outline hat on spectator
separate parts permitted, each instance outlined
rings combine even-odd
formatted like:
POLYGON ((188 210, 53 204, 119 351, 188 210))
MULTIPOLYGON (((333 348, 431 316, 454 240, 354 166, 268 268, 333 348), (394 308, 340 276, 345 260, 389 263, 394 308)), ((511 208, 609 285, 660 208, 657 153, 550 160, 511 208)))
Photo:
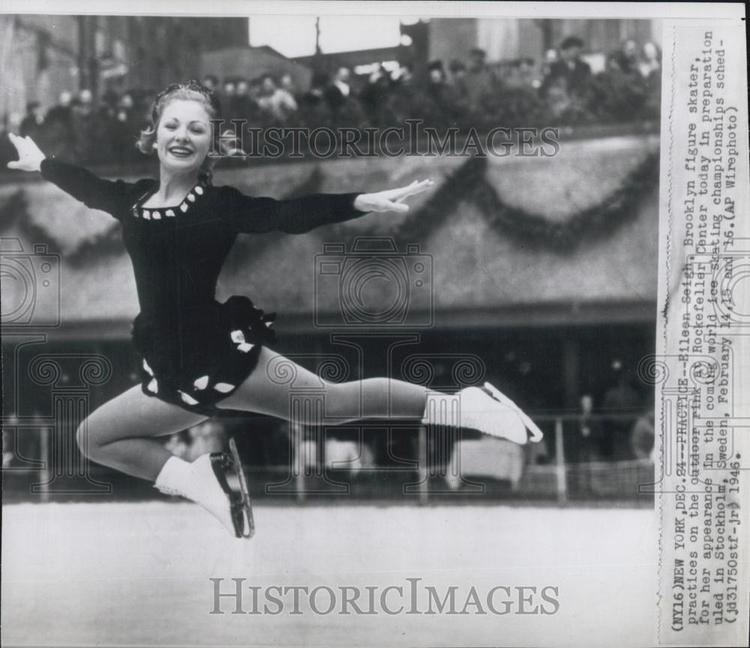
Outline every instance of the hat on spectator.
POLYGON ((428 63, 428 69, 429 71, 436 70, 444 71, 444 66, 442 60, 436 59, 437 60, 433 60, 428 63))
POLYGON ((479 47, 475 47, 470 50, 470 55, 477 55, 483 57, 481 58, 486 58, 486 51, 483 49, 479 47))
POLYGON ((563 40, 560 46, 560 50, 566 50, 575 47, 579 48, 583 48, 584 46, 583 40, 576 36, 569 36, 563 40))

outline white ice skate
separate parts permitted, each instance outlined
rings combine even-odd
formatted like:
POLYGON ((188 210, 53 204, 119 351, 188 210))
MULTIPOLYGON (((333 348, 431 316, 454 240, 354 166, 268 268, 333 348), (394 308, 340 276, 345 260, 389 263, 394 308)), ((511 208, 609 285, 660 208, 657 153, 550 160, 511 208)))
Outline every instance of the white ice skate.
POLYGON ((528 440, 535 443, 540 442, 543 438, 543 433, 540 428, 536 425, 528 415, 509 398, 488 382, 485 382, 483 386, 489 392, 491 396, 504 405, 513 409, 521 419, 529 435, 528 440))
POLYGON ((460 395, 461 420, 463 426, 472 428, 498 438, 504 438, 520 445, 525 445, 528 441, 537 442, 543 438, 543 433, 517 405, 489 382, 485 382, 482 388, 476 387, 471 387, 461 390, 460 395))

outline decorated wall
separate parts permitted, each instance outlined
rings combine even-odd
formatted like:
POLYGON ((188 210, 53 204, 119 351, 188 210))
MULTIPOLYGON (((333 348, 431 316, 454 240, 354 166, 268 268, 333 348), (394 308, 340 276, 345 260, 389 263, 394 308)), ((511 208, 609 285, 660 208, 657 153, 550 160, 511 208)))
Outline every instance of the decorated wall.
MULTIPOLYGON (((224 268, 216 295, 222 300, 234 293, 247 294, 263 309, 277 311, 282 329, 285 315, 298 326, 313 325, 313 313, 336 318, 344 292, 362 283, 361 306, 367 313, 385 309, 396 299, 406 300, 415 313, 430 309, 434 324, 470 322, 480 310, 488 323, 502 325, 506 314, 519 307, 531 312, 557 307, 562 323, 567 312, 586 305, 648 309, 656 302, 658 202, 658 137, 650 135, 562 141, 555 157, 429 157, 375 158, 270 164, 216 171, 215 184, 232 184, 248 194, 289 197, 312 192, 376 191, 431 177, 436 189, 411 200, 409 214, 372 214, 346 223, 323 227, 302 236, 277 233, 239 237, 224 268), (321 271, 322 262, 340 262, 338 272, 321 271), (374 263, 373 246, 380 252, 383 262, 374 263), (393 287, 399 276, 405 277, 403 287, 393 287), (364 266, 367 278, 356 279, 364 266)), ((122 243, 119 223, 107 214, 90 210, 41 178, 25 178, 0 185, 0 235, 3 239, 3 317, 12 309, 37 308, 36 318, 54 317, 56 305, 48 306, 38 265, 42 256, 51 260, 53 283, 59 279, 59 312, 63 329, 94 322, 111 322, 123 330, 139 310, 131 267, 122 243), (38 292, 32 301, 27 297, 30 286, 38 292)))

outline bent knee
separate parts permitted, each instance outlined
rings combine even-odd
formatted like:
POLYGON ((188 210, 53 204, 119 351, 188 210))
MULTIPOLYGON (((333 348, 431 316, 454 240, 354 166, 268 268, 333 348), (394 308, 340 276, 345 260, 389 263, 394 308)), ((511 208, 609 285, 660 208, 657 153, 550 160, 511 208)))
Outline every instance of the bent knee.
POLYGON ((96 433, 95 428, 87 418, 78 427, 76 431, 76 440, 78 447, 82 454, 88 458, 95 459, 99 456, 103 445, 96 433))

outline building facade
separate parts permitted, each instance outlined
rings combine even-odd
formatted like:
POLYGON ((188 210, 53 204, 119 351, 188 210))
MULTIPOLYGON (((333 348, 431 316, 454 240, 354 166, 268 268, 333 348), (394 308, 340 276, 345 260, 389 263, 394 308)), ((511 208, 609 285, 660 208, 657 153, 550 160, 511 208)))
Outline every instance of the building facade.
POLYGON ((37 100, 44 109, 54 105, 63 91, 91 90, 96 101, 107 90, 123 91, 133 89, 154 90, 174 81, 200 76, 202 52, 225 47, 245 47, 248 42, 248 24, 246 18, 190 18, 129 16, 7 15, 0 17, 2 44, 0 51, 0 116, 7 126, 25 112, 26 103, 37 100))

